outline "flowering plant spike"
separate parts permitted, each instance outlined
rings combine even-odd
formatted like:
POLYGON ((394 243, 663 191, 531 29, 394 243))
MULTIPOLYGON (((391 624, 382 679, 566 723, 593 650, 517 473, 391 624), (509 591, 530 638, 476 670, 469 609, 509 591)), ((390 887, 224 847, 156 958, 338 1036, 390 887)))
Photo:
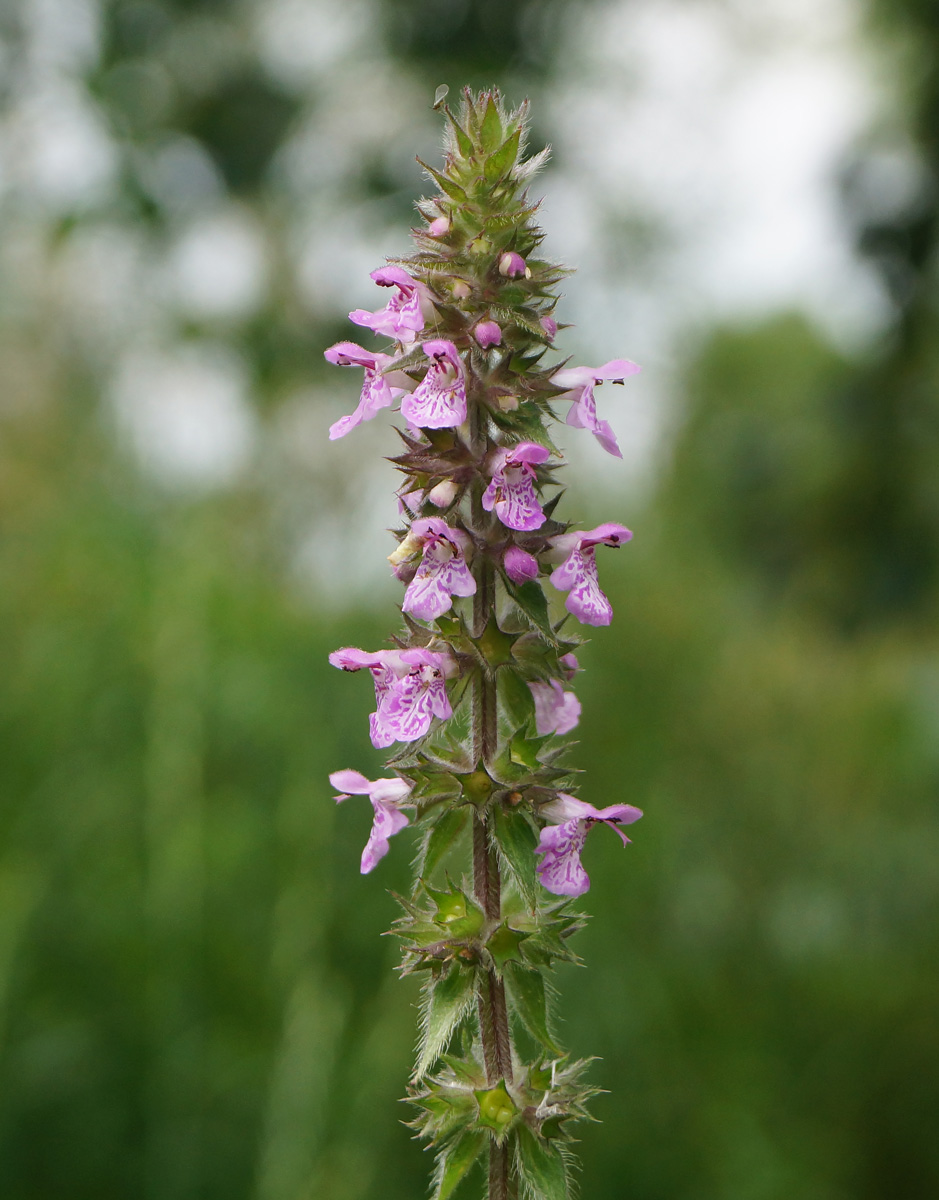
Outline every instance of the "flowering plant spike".
POLYGON ((524 159, 527 104, 507 112, 498 93, 466 91, 458 118, 441 102, 447 124, 445 161, 440 171, 422 163, 438 194, 420 201, 415 255, 375 269, 371 279, 392 293, 381 308, 349 314, 363 332, 386 340, 370 349, 344 341, 324 352, 332 364, 364 368, 363 394, 354 412, 331 426, 331 439, 355 434, 356 426, 397 403, 402 421, 400 453, 391 460, 405 478, 398 494, 401 523, 390 565, 402 585, 403 629, 384 650, 338 649, 329 661, 346 672, 370 672, 376 695, 369 729, 373 746, 391 749, 384 778, 372 781, 350 766, 330 775, 338 800, 367 795, 374 815, 360 870, 370 873, 392 849, 388 840, 411 824, 420 838, 415 882, 393 931, 403 944, 403 971, 423 980, 419 1045, 408 1097, 419 1113, 410 1124, 436 1151, 433 1200, 446 1200, 480 1162, 490 1200, 566 1200, 572 1190, 572 1128, 597 1089, 584 1079, 587 1062, 571 1060, 558 1041, 551 976, 556 963, 578 961, 568 942, 584 920, 570 905, 590 887, 582 856, 589 830, 603 825, 619 833, 643 814, 623 802, 598 807, 574 795, 578 775, 564 760, 582 709, 570 685, 577 671, 578 625, 607 626, 614 614, 600 586, 597 558, 631 539, 630 530, 613 522, 580 532, 556 518, 558 453, 548 429, 551 419, 590 431, 611 455, 620 451, 595 391, 604 382, 620 383, 639 368, 624 358, 594 368, 548 363, 559 328, 554 314, 564 269, 542 257, 528 183, 547 153, 524 159))

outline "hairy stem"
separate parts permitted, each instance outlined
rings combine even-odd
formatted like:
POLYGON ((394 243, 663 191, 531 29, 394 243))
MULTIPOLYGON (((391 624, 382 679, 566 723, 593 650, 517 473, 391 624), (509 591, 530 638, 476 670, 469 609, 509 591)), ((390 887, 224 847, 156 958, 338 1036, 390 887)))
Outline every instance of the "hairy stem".
MULTIPOLYGON (((494 1087, 502 1080, 513 1083, 512 1054, 505 986, 492 969, 480 976, 477 1001, 482 1048, 488 1087, 494 1087)), ((498 859, 485 816, 476 811, 473 818, 473 876, 475 897, 491 923, 501 919, 501 884, 498 859)), ((473 722, 473 749, 476 764, 488 768, 496 755, 498 746, 498 715, 496 678, 492 667, 480 665, 474 685, 473 722)), ((495 615, 495 568, 491 558, 483 551, 477 554, 474 570, 477 586, 473 607, 473 635, 480 639, 495 615)), ((508 1143, 499 1145, 492 1139, 489 1154, 488 1200, 509 1200, 515 1194, 508 1143)), ((481 503, 483 486, 480 479, 473 487, 471 507, 471 527, 480 551, 490 536, 491 522, 481 503)), ((488 450, 488 422, 478 401, 473 407, 472 442, 478 460, 481 464, 488 450)))

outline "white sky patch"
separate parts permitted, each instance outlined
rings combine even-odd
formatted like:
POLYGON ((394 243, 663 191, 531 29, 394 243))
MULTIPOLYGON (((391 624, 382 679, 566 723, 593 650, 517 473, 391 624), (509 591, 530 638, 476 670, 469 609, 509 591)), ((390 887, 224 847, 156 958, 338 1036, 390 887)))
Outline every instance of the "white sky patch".
MULTIPOLYGON (((845 0, 823 0, 799 5, 798 20, 786 4, 689 5, 672 0, 615 0, 572 24, 563 85, 550 96, 548 126, 557 132, 560 181, 550 177, 546 221, 553 243, 594 278, 611 272, 603 241, 611 219, 648 220, 664 240, 666 253, 655 256, 656 278, 643 281, 646 305, 653 311, 638 332, 653 343, 668 340, 687 320, 752 318, 790 307, 806 307, 830 335, 848 343, 863 339, 885 316, 875 283, 854 258, 836 194, 836 170, 871 120, 880 99, 856 35, 857 7, 845 0), (553 190, 561 183, 560 220, 553 220, 553 190)), ((576 322, 586 327, 597 317, 587 289, 571 286, 576 322)), ((634 342, 609 352, 641 354, 646 346, 634 342)), ((616 264, 625 292, 631 288, 628 265, 616 264)), ((607 294, 605 308, 618 306, 607 294)))
POLYGON ((265 292, 268 260, 262 227, 248 212, 230 206, 192 223, 183 231, 170 252, 167 267, 172 295, 181 311, 197 318, 237 319, 252 314, 261 303, 265 292))
POLYGON ((10 159, 14 166, 9 183, 22 198, 38 203, 47 211, 58 213, 91 206, 108 195, 115 179, 117 163, 116 150, 101 118, 82 90, 74 84, 58 81, 27 96, 18 107, 8 127, 10 159))
POLYGON ((184 490, 220 487, 235 481, 248 465, 255 442, 256 420, 248 402, 248 381, 244 363, 229 347, 205 342, 180 345, 168 350, 134 349, 119 364, 111 394, 120 429, 149 473, 162 484, 184 490))
POLYGON ((332 0, 266 0, 256 10, 257 32, 261 59, 272 73, 287 82, 299 87, 315 84, 324 70, 340 62, 356 49, 374 28, 375 17, 370 5, 359 0, 345 0, 341 5, 332 0))

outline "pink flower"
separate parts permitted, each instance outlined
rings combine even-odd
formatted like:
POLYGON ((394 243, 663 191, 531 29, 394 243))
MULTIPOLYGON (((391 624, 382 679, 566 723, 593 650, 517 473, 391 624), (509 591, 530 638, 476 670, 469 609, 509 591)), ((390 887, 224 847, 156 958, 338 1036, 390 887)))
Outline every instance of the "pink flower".
POLYGON ((427 733, 434 717, 445 720, 453 714, 446 691, 445 677, 455 671, 455 665, 449 655, 421 648, 379 651, 371 653, 350 647, 338 650, 329 656, 330 665, 352 672, 367 668, 372 674, 376 697, 376 711, 370 715, 370 737, 375 748, 385 748, 397 740, 407 742, 419 739, 427 733))
POLYGON ((472 544, 469 538, 463 531, 451 528, 440 518, 431 517, 415 521, 406 540, 423 551, 422 561, 405 593, 402 610, 422 620, 432 621, 451 608, 453 596, 470 596, 475 594, 477 585, 466 562, 465 554, 472 544))
POLYGON ((408 818, 398 806, 410 793, 411 785, 400 778, 387 778, 371 781, 355 770, 347 769, 332 773, 329 777, 331 784, 341 790, 334 800, 341 802, 353 795, 368 795, 373 807, 373 822, 370 835, 361 856, 361 874, 369 873, 389 851, 388 839, 409 824, 408 818))
POLYGON ((445 339, 434 339, 423 344, 423 351, 431 361, 424 378, 413 392, 402 399, 401 414, 413 425, 420 428, 439 428, 460 426, 467 418, 466 384, 463 365, 455 345, 445 339))
POLYGON ((474 336, 479 345, 484 349, 490 346, 500 344, 502 340, 502 329, 495 321, 488 319, 479 322, 473 331, 474 336))
POLYGON ((599 586, 595 555, 596 545, 618 547, 633 538, 631 531, 619 524, 605 523, 589 531, 563 534, 551 540, 554 547, 568 553, 568 557, 552 573, 549 580, 557 589, 570 591, 565 606, 582 623, 595 626, 610 624, 613 614, 611 605, 599 586))
POLYGON ((504 526, 519 531, 534 531, 544 523, 545 517, 534 490, 535 464, 544 463, 550 456, 548 449, 533 442, 521 442, 514 446, 499 448, 494 457, 492 478, 482 498, 483 509, 495 512, 504 526))
POLYGON ((566 419, 568 425, 587 429, 593 433, 603 448, 616 457, 623 458, 609 422, 599 420, 596 409, 594 386, 606 380, 622 383, 625 377, 638 373, 641 367, 627 359, 616 359, 596 368, 586 367, 562 369, 553 376, 551 382, 558 386, 569 390, 561 399, 570 398, 573 402, 566 419))
POLYGON ((396 288, 395 293, 384 308, 373 312, 360 309, 350 312, 349 317, 354 323, 371 328, 374 333, 391 337, 402 343, 414 342, 417 333, 423 330, 425 322, 421 301, 429 301, 430 291, 424 284, 414 279, 401 267, 390 265, 372 272, 371 277, 379 286, 396 288))
POLYGON ((531 276, 524 258, 514 251, 504 253, 501 257, 499 263, 499 273, 505 277, 513 277, 521 275, 531 276))
POLYGON ((390 406, 394 398, 402 393, 403 388, 390 385, 390 378, 382 372, 396 360, 391 356, 379 353, 372 353, 351 342, 340 342, 328 348, 323 355, 331 363, 344 366, 358 366, 364 368, 364 378, 359 404, 353 413, 342 417, 329 428, 329 440, 335 440, 344 436, 361 423, 375 417, 380 409, 390 406))
POLYGON ((427 231, 428 235, 434 237, 440 237, 444 236, 450 231, 451 225, 450 219, 444 216, 439 216, 430 222, 427 231))
POLYGON ((520 584, 537 578, 539 570, 538 562, 535 557, 520 547, 513 545, 504 550, 503 565, 507 575, 512 582, 520 584))
POLYGON ((545 856, 536 868, 542 885, 553 894, 574 897, 584 894, 590 887, 589 878, 579 858, 588 832, 597 823, 606 824, 617 832, 625 845, 630 841, 618 826, 633 823, 643 815, 639 809, 629 805, 617 804, 600 810, 565 793, 559 793, 556 800, 540 811, 553 823, 542 829, 539 844, 535 853, 545 856))
POLYGON ((550 734, 562 735, 568 733, 578 724, 581 713, 581 703, 573 692, 565 690, 556 679, 547 682, 535 681, 528 684, 534 698, 536 730, 539 736, 550 734))

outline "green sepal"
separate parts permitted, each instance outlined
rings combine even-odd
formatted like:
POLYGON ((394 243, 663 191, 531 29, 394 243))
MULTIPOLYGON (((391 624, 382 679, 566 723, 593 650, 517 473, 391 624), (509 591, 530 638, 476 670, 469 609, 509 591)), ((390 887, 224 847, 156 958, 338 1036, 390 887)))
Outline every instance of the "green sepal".
POLYGON ((402 769, 401 773, 413 785, 408 799, 428 809, 434 803, 460 794, 460 783, 456 776, 434 764, 429 764, 421 768, 402 769))
POLYGON ((491 933, 486 943, 486 947, 496 966, 500 975, 508 961, 521 961, 521 943, 532 935, 528 933, 512 929, 505 921, 491 933))
POLYGON ((444 110, 449 121, 456 140, 459 151, 465 158, 469 158, 474 152, 474 146, 472 140, 459 122, 458 122, 449 108, 445 105, 444 110))
POLYGON ((448 891, 439 891, 428 886, 425 881, 424 890, 437 906, 437 913, 432 920, 447 932, 448 937, 458 938, 471 937, 478 933, 485 923, 485 914, 478 904, 461 890, 452 886, 448 891))
POLYGON ((493 1132, 497 1142, 501 1143, 519 1114, 517 1106, 506 1090, 504 1082, 500 1082, 496 1087, 475 1092, 478 1108, 477 1123, 493 1132))
POLYGON ((546 981, 539 970, 532 970, 510 962, 506 967, 505 978, 514 1003, 510 1007, 531 1035, 549 1050, 555 1053, 560 1053, 560 1049, 549 1031, 547 1013, 546 981))
POLYGON ((438 1155, 432 1200, 448 1200, 476 1162, 488 1142, 488 1136, 484 1131, 475 1130, 466 1132, 446 1146, 438 1155))
POLYGON ((514 602, 534 626, 554 645, 558 641, 549 617, 547 600, 543 591, 536 581, 529 580, 522 584, 513 583, 507 576, 502 576, 507 591, 514 602))
POLYGON ((498 110, 491 95, 487 99, 485 110, 480 125, 480 139, 482 147, 487 153, 491 153, 499 147, 504 135, 502 123, 498 110))
POLYGON ((439 1086, 432 1081, 424 1093, 409 1098, 411 1103, 423 1110, 422 1114, 409 1124, 420 1131, 421 1135, 438 1144, 451 1137, 462 1128, 466 1129, 475 1123, 476 1109, 472 1092, 468 1090, 439 1086))
POLYGON ((516 668, 515 670, 500 670, 496 676, 499 702, 512 728, 517 729, 526 727, 535 716, 535 707, 533 693, 516 668))
POLYGON ((419 863, 418 873, 422 879, 427 880, 432 876, 435 869, 458 839, 466 826, 468 813, 466 806, 452 807, 437 818, 428 833, 423 845, 419 863))
POLYGON ((475 974, 473 970, 454 963, 442 978, 428 980, 424 987, 421 1017, 421 1030, 418 1059, 413 1077, 420 1078, 428 1071, 445 1048, 453 1031, 469 1010, 475 995, 475 974))
POLYGON ((434 180, 444 193, 460 203, 465 203, 467 199, 467 193, 462 187, 418 158, 417 159, 419 164, 434 180))
POLYGON ((518 156, 521 133, 521 129, 517 128, 488 158, 485 164, 484 171, 487 179, 494 182, 506 174, 514 165, 518 156))
POLYGON ((520 1176, 525 1184, 527 1200, 569 1200, 568 1178, 564 1160, 558 1150, 546 1143, 541 1142, 526 1125, 519 1129, 516 1147, 516 1157, 520 1176))
POLYGON ((540 772, 542 767, 540 756, 541 751, 554 735, 550 734, 534 737, 527 737, 520 731, 513 738, 510 744, 510 756, 513 762, 525 767, 532 772, 540 772))
POLYGON ((485 1071, 481 1064, 472 1056, 462 1058, 456 1055, 443 1054, 440 1061, 451 1071, 456 1079, 471 1086, 475 1089, 484 1086, 485 1080, 485 1071))
POLYGON ((535 850, 538 842, 538 838, 525 812, 493 806, 493 828, 500 857, 508 868, 521 898, 530 909, 534 909, 537 897, 536 866, 535 850))

